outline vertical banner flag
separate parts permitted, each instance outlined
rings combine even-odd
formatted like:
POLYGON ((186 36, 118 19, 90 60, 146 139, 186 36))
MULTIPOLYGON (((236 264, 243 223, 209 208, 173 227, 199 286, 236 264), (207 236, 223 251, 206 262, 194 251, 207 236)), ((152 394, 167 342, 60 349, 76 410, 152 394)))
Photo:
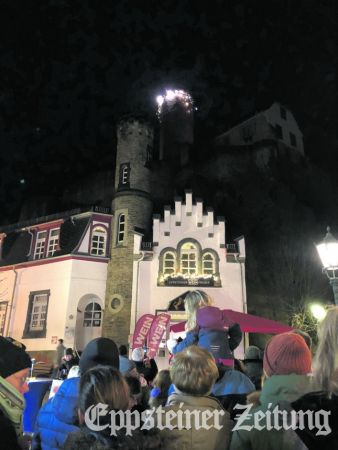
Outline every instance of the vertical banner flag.
POLYGON ((155 316, 151 314, 145 314, 138 320, 135 327, 133 336, 132 349, 138 348, 139 347, 143 347, 153 322, 155 318, 155 316))
POLYGON ((150 359, 154 358, 156 356, 160 343, 168 325, 170 321, 171 317, 169 314, 162 313, 157 316, 152 323, 150 331, 148 337, 148 350, 147 354, 150 359))

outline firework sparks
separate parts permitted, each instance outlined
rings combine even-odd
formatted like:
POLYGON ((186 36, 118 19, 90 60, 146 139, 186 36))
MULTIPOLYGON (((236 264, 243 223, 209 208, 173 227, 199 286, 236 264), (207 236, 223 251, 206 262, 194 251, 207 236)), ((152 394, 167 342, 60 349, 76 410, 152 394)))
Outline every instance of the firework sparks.
POLYGON ((184 106, 188 114, 193 111, 193 100, 191 96, 186 92, 182 90, 166 90, 164 95, 159 95, 156 99, 158 106, 157 114, 160 119, 165 103, 170 109, 177 101, 184 106))

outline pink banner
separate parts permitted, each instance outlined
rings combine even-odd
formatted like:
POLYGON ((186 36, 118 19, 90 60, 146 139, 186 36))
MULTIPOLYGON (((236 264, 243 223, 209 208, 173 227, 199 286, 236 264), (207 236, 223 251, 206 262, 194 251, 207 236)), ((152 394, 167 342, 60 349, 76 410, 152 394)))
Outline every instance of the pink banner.
POLYGON ((150 359, 155 357, 157 353, 160 343, 164 334, 169 323, 171 318, 168 314, 163 313, 156 316, 156 317, 152 324, 148 339, 148 349, 147 354, 150 359))
MULTIPOLYGON (((257 333, 268 334, 278 334, 292 331, 293 328, 289 326, 279 322, 264 318, 231 310, 223 310, 224 314, 234 323, 238 323, 240 326, 243 332, 257 333)), ((185 322, 180 322, 171 326, 170 329, 171 331, 176 333, 180 332, 185 331, 185 322)))
POLYGON ((143 347, 145 342, 153 323, 155 316, 151 314, 145 314, 137 321, 134 332, 133 337, 132 349, 136 348, 143 347))

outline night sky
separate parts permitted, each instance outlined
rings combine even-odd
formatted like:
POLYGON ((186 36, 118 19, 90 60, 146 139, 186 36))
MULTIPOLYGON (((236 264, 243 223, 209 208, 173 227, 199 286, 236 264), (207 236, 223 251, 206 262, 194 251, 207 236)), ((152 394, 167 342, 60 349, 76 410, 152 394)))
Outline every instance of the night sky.
POLYGON ((338 163, 336 128, 337 124, 336 97, 336 43, 335 36, 337 11, 334 0, 225 1, 161 0, 130 1, 116 0, 36 0, 32 1, 2 0, 0 7, 0 81, 0 223, 15 222, 23 203, 38 194, 54 195, 74 181, 114 166, 116 121, 125 113, 140 113, 155 119, 156 96, 166 88, 186 89, 190 92, 198 109, 196 113, 196 139, 204 142, 258 110, 266 108, 276 100, 288 106, 293 112, 304 134, 305 151, 310 160, 334 174, 338 163))

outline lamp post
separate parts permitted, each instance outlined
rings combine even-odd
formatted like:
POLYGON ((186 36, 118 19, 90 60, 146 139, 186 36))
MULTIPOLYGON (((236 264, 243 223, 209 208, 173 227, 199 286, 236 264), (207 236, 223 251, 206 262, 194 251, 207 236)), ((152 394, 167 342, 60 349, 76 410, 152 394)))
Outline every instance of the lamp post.
POLYGON ((323 267, 323 271, 328 277, 333 290, 334 296, 335 304, 338 305, 338 242, 330 232, 330 227, 327 227, 327 233, 323 241, 316 245, 317 250, 321 260, 323 267))

